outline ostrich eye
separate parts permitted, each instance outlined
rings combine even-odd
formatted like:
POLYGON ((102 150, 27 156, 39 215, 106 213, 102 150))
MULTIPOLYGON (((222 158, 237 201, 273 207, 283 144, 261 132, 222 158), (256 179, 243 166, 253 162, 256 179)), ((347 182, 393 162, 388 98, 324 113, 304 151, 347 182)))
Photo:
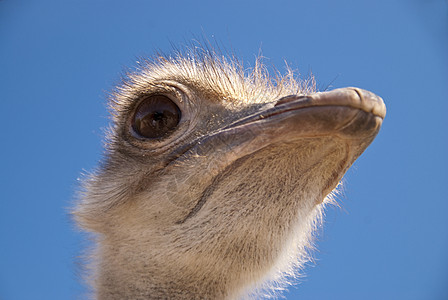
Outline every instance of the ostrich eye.
POLYGON ((175 130, 181 119, 181 112, 179 108, 172 100, 165 96, 161 95, 153 95, 142 101, 136 110, 132 122, 132 127, 136 134, 142 137, 150 139, 159 139, 165 137, 175 130))

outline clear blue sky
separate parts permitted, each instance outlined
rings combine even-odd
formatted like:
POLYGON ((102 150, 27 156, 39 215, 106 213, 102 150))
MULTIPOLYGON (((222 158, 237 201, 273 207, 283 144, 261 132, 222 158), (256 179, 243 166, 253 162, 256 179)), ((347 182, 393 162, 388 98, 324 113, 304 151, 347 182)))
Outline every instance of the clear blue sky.
POLYGON ((78 299, 82 292, 74 261, 85 243, 81 234, 75 230, 67 213, 77 187, 77 179, 82 171, 94 168, 101 155, 102 130, 108 122, 104 96, 118 81, 125 66, 133 66, 137 56, 152 54, 157 48, 169 53, 172 44, 181 44, 195 36, 215 39, 235 51, 244 61, 252 63, 260 48, 267 61, 282 70, 284 60, 305 76, 312 70, 321 89, 354 86, 374 91, 386 101, 388 112, 382 130, 371 146, 346 175, 345 195, 340 200, 340 208, 330 206, 319 240, 314 263, 306 267, 306 277, 284 294, 289 299, 448 299, 448 158, 448 2, 444 0, 307 1, 94 1, 1 0, 0 5, 0 66, 1 136, 0 158, 0 300, 45 299, 78 299))

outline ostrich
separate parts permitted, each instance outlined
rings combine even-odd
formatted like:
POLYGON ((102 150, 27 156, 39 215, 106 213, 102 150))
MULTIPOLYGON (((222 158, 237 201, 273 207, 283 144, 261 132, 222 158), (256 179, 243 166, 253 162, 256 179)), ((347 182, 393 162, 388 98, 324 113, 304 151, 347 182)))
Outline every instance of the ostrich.
POLYGON ((273 289, 283 284, 300 269, 307 260, 314 230, 319 223, 324 205, 331 201, 331 195, 346 171, 377 135, 386 111, 383 99, 370 92, 357 88, 346 88, 316 93, 313 81, 298 81, 291 72, 271 78, 259 59, 251 71, 244 70, 241 61, 218 54, 213 50, 189 50, 170 56, 161 56, 139 63, 138 69, 126 75, 122 83, 111 95, 110 107, 112 122, 107 138, 105 155, 98 168, 83 180, 81 193, 74 209, 75 220, 82 229, 93 234, 95 245, 88 258, 89 280, 95 299, 233 299, 250 295, 255 291, 273 289))

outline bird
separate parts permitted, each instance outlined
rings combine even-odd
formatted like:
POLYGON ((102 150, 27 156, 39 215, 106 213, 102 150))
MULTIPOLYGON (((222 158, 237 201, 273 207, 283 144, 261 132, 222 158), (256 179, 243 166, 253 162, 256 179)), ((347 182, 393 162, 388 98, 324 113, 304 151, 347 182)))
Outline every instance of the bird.
POLYGON ((122 80, 109 96, 110 125, 105 136, 104 154, 97 168, 82 178, 79 194, 72 211, 76 223, 94 241, 84 255, 86 280, 90 288, 90 296, 95 299, 237 299, 247 297, 274 296, 300 274, 314 246, 315 231, 321 226, 324 207, 333 201, 345 172, 372 142, 380 130, 386 111, 384 101, 374 93, 354 87, 317 91, 314 79, 299 79, 289 67, 286 74, 272 73, 258 57, 251 68, 235 57, 207 47, 188 47, 169 54, 159 54, 138 61, 136 67, 125 74, 122 80))

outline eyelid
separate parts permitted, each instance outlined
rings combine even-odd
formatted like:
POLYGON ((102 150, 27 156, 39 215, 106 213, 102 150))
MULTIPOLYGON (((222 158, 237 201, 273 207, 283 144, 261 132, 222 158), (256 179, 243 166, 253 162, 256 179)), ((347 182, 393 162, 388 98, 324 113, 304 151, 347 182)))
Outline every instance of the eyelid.
POLYGON ((132 151, 138 156, 142 155, 142 151, 154 153, 164 152, 174 148, 193 132, 193 128, 198 121, 197 116, 197 104, 191 101, 193 95, 191 93, 186 86, 178 86, 173 83, 172 85, 164 83, 168 87, 153 89, 147 93, 137 95, 132 105, 129 107, 129 111, 120 131, 128 151, 132 151), (177 127, 173 133, 162 139, 147 139, 135 134, 132 126, 132 122, 135 112, 144 100, 153 95, 161 95, 167 97, 176 104, 181 112, 181 118, 177 127))

